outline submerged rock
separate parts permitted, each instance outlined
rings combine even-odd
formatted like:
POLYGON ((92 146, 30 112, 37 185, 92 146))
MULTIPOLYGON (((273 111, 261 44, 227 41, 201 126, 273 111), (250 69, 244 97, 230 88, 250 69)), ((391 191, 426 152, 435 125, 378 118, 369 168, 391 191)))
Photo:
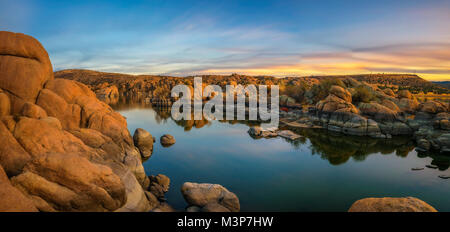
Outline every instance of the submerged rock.
POLYGON ((200 207, 202 211, 209 212, 236 212, 240 211, 240 205, 238 197, 233 193, 228 190, 224 187, 220 185, 216 184, 211 184, 203 183, 201 184, 197 183, 185 182, 181 188, 181 192, 184 198, 189 205, 190 206, 195 206, 200 207))
POLYGON ((351 212, 436 212, 438 211, 425 202, 419 199, 413 197, 399 198, 394 198, 386 197, 384 198, 367 198, 356 201, 350 208, 348 211, 351 212))

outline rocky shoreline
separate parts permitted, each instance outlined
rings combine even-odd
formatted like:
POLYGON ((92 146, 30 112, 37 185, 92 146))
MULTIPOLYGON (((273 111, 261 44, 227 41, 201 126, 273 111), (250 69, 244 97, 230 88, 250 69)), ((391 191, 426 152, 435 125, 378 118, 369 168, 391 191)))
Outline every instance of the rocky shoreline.
MULTIPOLYGON (((70 79, 55 78, 47 52, 37 40, 24 34, 0 31, 0 137, 0 211, 52 212, 61 211, 142 212, 170 212, 175 210, 167 203, 164 195, 169 191, 170 179, 164 175, 147 176, 142 163, 152 155, 154 139, 150 133, 142 129, 137 129, 132 137, 127 127, 126 119, 109 106, 124 94, 119 90, 127 87, 100 83, 93 87, 70 79)), ((396 135, 413 135, 420 151, 438 151, 442 153, 450 152, 450 121, 448 104, 434 101, 420 103, 407 91, 403 90, 396 93, 379 89, 357 81, 348 79, 343 86, 333 85, 328 89, 328 95, 306 110, 291 101, 284 101, 283 106, 288 108, 287 112, 281 110, 282 122, 293 127, 306 128, 323 128, 331 131, 354 135, 388 139, 396 135), (351 93, 361 85, 367 86, 377 97, 377 101, 354 102, 353 98, 357 92, 351 93)), ((188 205, 186 210, 190 212, 240 212, 239 198, 220 184, 201 184, 186 182, 180 189, 188 205)), ((294 141, 300 136, 289 130, 267 131, 251 128, 249 134, 265 137, 280 136, 294 141)), ((172 99, 152 98, 149 103, 166 106, 171 104, 172 99)), ((165 147, 175 143, 173 136, 165 135, 159 140, 165 147)), ((167 87, 184 82, 181 78, 163 83, 159 79, 153 87, 159 84, 167 87)), ((152 96, 158 96, 158 88, 153 88, 152 96)), ((255 82, 268 81, 255 78, 255 82)), ((419 210, 432 210, 426 207, 419 210)), ((361 211, 365 209, 354 206, 361 211)))

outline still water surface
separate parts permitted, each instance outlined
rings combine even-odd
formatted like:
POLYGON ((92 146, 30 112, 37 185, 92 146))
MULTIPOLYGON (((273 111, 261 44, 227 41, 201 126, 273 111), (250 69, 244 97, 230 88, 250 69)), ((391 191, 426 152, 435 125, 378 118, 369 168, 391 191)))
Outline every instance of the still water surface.
POLYGON ((354 201, 362 198, 390 196, 395 197, 413 196, 422 199, 441 211, 450 211, 450 180, 439 179, 438 175, 450 175, 450 157, 419 155, 414 150, 414 145, 409 138, 398 138, 390 140, 380 140, 338 135, 316 130, 296 130, 305 137, 293 143, 283 138, 253 139, 247 132, 249 126, 244 123, 195 121, 189 122, 175 122, 170 117, 170 112, 166 110, 128 106, 115 108, 127 118, 129 131, 133 133, 136 128, 143 128, 149 131, 156 139, 153 156, 143 164, 148 175, 164 174, 171 178, 170 190, 166 195, 169 203, 176 209, 183 209, 187 206, 180 192, 181 186, 185 181, 220 184, 237 194, 241 203, 241 211, 346 211, 354 201), (164 134, 171 134, 176 138, 176 144, 167 148, 161 146, 158 139, 164 134), (438 165, 438 169, 425 168, 430 164, 438 165), (424 167, 423 171, 411 171, 416 167, 424 167))

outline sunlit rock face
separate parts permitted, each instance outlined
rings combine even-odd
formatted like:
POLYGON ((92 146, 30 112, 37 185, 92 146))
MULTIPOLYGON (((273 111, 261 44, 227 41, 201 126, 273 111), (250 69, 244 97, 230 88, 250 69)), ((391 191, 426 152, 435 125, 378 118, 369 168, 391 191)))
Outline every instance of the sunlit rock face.
POLYGON ((393 198, 387 197, 385 198, 368 198, 362 199, 357 201, 350 207, 349 212, 437 212, 437 210, 425 202, 419 199, 413 197, 399 198, 393 198))
POLYGON ((28 101, 35 102, 39 92, 47 81, 53 79, 53 69, 48 54, 41 44, 35 39, 30 36, 18 33, 4 32, 0 32, 0 87, 10 97, 12 104, 12 112, 16 113, 20 111, 23 104, 28 101))
POLYGON ((127 128, 127 120, 108 105, 97 99, 95 94, 85 85, 75 81, 62 79, 54 79, 51 62, 46 51, 38 41, 27 35, 1 31, 0 36, 0 136, 0 166, 7 176, 1 180, 8 192, 19 192, 23 194, 17 198, 2 198, 0 210, 31 211, 35 210, 48 211, 149 211, 150 207, 142 187, 148 179, 143 172, 142 163, 138 149, 134 145, 133 140, 127 128), (26 198, 23 204, 15 206, 20 198, 26 198))

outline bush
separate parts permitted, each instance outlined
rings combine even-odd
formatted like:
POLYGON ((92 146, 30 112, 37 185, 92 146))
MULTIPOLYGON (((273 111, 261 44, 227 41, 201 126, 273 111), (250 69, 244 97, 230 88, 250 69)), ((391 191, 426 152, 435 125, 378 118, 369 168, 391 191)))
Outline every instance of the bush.
POLYGON ((376 98, 375 96, 369 88, 363 85, 361 85, 357 87, 356 86, 355 91, 352 97, 352 101, 355 102, 361 102, 368 103, 376 98))
POLYGON ((301 84, 303 85, 290 85, 285 87, 282 93, 284 95, 291 97, 296 100, 297 103, 302 103, 304 100, 304 95, 307 89, 305 85, 301 84))
POLYGON ((318 85, 314 85, 311 90, 311 92, 312 98, 315 103, 327 97, 332 86, 335 85, 339 86, 345 89, 346 87, 342 80, 338 79, 330 78, 326 78, 328 79, 323 79, 318 85))

